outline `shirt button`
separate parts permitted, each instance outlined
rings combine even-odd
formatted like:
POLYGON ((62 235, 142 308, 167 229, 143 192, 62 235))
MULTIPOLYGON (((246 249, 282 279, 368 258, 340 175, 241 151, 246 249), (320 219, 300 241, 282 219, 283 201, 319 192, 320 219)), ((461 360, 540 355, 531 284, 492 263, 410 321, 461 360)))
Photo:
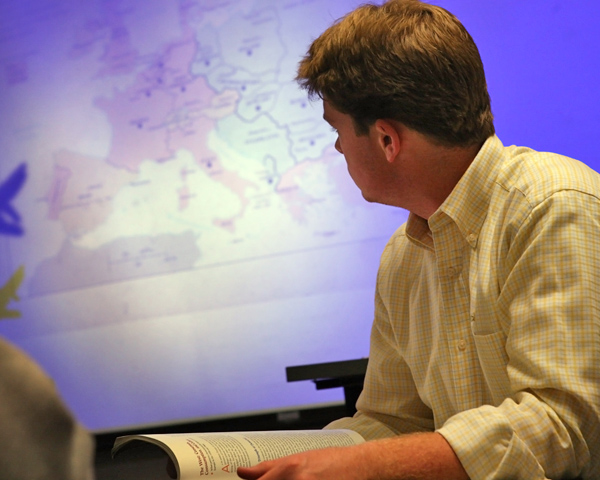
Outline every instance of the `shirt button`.
POLYGON ((447 271, 449 277, 453 277, 456 276, 457 272, 457 269, 454 267, 449 267, 447 271))
POLYGON ((457 346, 459 351, 465 351, 467 346, 466 341, 461 339, 460 341, 459 339, 457 346))
POLYGON ((475 242, 475 241, 477 238, 478 237, 474 234, 472 233, 468 235, 467 240, 471 243, 475 242))

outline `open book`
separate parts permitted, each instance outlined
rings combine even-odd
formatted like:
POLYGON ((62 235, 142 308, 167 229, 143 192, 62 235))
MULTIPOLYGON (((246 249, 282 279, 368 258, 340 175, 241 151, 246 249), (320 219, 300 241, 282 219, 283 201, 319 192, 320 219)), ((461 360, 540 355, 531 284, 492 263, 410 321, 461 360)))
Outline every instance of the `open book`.
POLYGON ((158 446, 167 454, 171 461, 171 471, 165 466, 163 478, 176 478, 182 480, 189 480, 203 478, 208 475, 215 480, 232 479, 238 478, 236 474, 238 466, 251 466, 261 462, 308 450, 337 446, 349 446, 363 443, 364 439, 357 433, 349 430, 300 430, 292 431, 241 432, 227 433, 189 433, 179 434, 133 435, 118 437, 115 441, 112 451, 113 458, 121 452, 145 449, 152 446, 158 446))

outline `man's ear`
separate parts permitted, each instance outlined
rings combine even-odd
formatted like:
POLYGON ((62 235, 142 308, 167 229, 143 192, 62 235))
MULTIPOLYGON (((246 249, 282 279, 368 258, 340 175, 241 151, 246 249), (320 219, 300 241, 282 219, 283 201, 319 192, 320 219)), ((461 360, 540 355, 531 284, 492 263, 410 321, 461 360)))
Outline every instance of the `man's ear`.
POLYGON ((387 120, 380 119, 375 121, 375 129, 377 136, 377 140, 385 155, 388 162, 392 163, 397 157, 400 151, 401 141, 401 133, 396 125, 387 120))

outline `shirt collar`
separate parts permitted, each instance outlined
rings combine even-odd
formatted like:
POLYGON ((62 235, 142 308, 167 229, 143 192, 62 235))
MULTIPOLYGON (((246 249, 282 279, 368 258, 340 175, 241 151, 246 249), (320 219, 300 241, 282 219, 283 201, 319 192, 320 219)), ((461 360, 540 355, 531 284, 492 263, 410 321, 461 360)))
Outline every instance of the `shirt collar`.
POLYGON ((472 248, 476 247, 481 228, 486 217, 492 193, 502 159, 504 147, 496 135, 488 138, 463 176, 443 203, 428 221, 411 213, 407 221, 406 234, 414 242, 427 248, 433 249, 433 240, 430 233, 443 226, 449 220, 454 221, 465 240, 472 248))

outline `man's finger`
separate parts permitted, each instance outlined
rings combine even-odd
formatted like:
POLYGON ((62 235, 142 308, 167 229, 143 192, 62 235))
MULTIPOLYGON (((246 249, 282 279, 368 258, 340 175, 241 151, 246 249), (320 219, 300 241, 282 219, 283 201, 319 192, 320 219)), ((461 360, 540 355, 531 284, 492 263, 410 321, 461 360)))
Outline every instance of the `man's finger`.
POLYGON ((257 480, 268 471, 270 467, 267 462, 264 462, 252 467, 238 467, 237 472, 238 476, 243 479, 248 480, 257 480))

